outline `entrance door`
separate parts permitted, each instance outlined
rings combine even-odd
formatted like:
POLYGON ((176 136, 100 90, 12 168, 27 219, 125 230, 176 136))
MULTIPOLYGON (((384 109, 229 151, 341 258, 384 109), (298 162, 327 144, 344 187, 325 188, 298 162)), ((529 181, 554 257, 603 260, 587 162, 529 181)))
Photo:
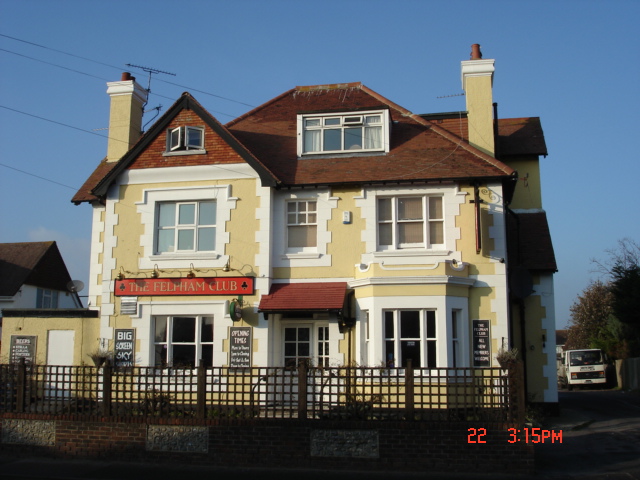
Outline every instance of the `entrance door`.
POLYGON ((70 397, 70 376, 73 363, 75 332, 72 330, 52 330, 48 332, 47 349, 47 367, 46 396, 51 397, 70 397))

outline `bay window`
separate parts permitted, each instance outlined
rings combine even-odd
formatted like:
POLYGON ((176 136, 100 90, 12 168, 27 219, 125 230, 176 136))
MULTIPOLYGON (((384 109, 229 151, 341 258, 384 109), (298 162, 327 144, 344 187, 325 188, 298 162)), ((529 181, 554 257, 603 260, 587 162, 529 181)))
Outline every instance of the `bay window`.
POLYGON ((406 367, 409 359, 415 369, 422 367, 433 368, 437 367, 436 314, 435 310, 388 310, 383 312, 383 322, 385 364, 390 367, 406 367))
POLYGON ((380 197, 377 201, 377 229, 378 245, 380 249, 430 248, 435 245, 444 245, 444 229, 443 198, 439 196, 400 196, 398 197, 380 197))

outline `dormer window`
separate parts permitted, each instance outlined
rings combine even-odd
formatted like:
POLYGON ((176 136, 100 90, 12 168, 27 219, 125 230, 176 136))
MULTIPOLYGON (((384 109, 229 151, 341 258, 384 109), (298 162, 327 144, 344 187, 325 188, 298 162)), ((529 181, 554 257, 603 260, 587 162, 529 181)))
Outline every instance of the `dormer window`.
POLYGON ((186 152, 193 153, 200 153, 204 151, 204 128, 200 127, 184 126, 168 130, 167 133, 167 153, 182 153, 186 152))
POLYGON ((298 119, 299 131, 299 140, 298 151, 299 155, 334 153, 344 153, 388 151, 388 111, 379 111, 361 112, 344 114, 310 115, 299 115, 298 119))

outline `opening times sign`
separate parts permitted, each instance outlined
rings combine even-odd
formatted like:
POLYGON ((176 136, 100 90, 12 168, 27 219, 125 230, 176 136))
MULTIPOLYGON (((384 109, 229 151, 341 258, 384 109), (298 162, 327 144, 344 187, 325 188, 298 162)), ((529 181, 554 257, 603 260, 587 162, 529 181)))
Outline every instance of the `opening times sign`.
POLYGON ((252 331, 251 327, 231 327, 229 331, 230 337, 229 365, 233 368, 247 368, 251 367, 251 357, 252 331))
POLYGON ((115 296, 167 296, 190 295, 251 295, 255 293, 254 277, 211 277, 207 278, 152 278, 115 280, 115 296))
POLYGON ((490 320, 472 320, 473 365, 475 367, 491 367, 491 351, 490 320))

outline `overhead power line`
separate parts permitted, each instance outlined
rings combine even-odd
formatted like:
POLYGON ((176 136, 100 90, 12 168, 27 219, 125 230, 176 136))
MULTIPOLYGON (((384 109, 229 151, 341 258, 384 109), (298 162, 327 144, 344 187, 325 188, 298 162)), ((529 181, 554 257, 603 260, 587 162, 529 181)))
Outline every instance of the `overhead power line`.
MULTIPOLYGON (((36 43, 0 33, 0 37, 2 37, 59 53, 69 56, 101 65, 121 71, 124 67, 113 65, 71 53, 49 47, 36 43)), ((186 89, 190 91, 196 92, 217 98, 253 108, 256 106, 250 104, 216 94, 191 87, 163 80, 158 79, 158 81, 171 85, 186 89)), ((93 76, 84 72, 74 70, 51 63, 16 53, 8 50, 0 49, 13 54, 52 65, 86 75, 93 76)), ((137 65, 133 65, 127 64, 133 67, 137 67, 137 65)), ((232 118, 236 117, 233 115, 228 115, 232 118)), ((96 78, 105 79, 98 77, 94 77, 96 78)))
POLYGON ((110 138, 106 135, 103 135, 90 130, 84 129, 60 122, 29 113, 12 108, 0 104, 0 108, 1 108, 17 113, 35 118, 41 120, 52 123, 69 128, 94 135, 99 136, 103 138, 110 138))
POLYGON ((77 188, 52 180, 48 178, 37 175, 20 169, 1 163, 0 162, 0 166, 31 176, 51 183, 68 188, 74 191, 78 190, 77 188))

